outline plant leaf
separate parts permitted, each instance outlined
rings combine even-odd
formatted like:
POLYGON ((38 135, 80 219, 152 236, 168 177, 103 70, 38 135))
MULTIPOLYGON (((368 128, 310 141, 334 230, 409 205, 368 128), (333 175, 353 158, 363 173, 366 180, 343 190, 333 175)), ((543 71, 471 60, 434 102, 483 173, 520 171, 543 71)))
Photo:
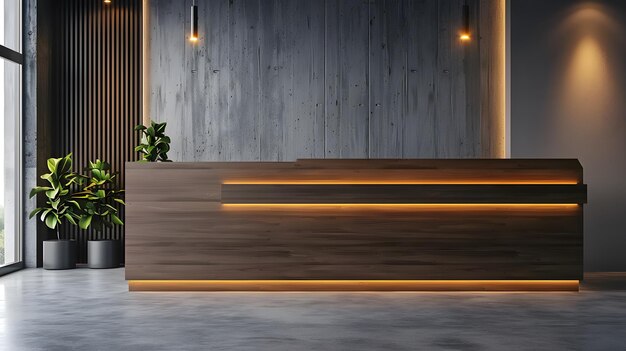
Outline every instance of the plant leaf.
POLYGON ((39 186, 32 189, 31 190, 29 196, 31 198, 35 196, 37 194, 41 192, 47 191, 53 189, 49 187, 39 187, 39 186))
POLYGON ((30 213, 28 218, 30 219, 36 215, 44 209, 42 208, 37 208, 30 212, 30 213))
POLYGON ((92 215, 84 215, 86 216, 82 216, 79 221, 79 226, 81 229, 85 229, 89 228, 90 225, 93 217, 92 215))
POLYGON ((55 173, 57 169, 57 166, 61 159, 59 158, 49 158, 47 161, 47 166, 51 173, 55 173))
POLYGON ((54 189, 47 191, 46 192, 46 196, 51 199, 55 198, 57 195, 59 191, 59 188, 54 188, 54 189))
POLYGON ((46 216, 53 210, 50 208, 48 208, 44 210, 41 215, 40 220, 45 222, 46 218, 46 216))
POLYGON ((45 225, 51 229, 55 229, 58 223, 58 219, 56 215, 56 214, 53 213, 51 214, 45 218, 45 225))
POLYGON ((107 208, 108 208, 112 211, 110 212, 116 213, 119 211, 114 207, 108 204, 103 205, 107 208))
POLYGON ((64 157, 58 162, 57 169, 57 173, 60 174, 65 174, 71 171, 72 165, 72 154, 70 153, 64 157))
POLYGON ((121 221, 121 219, 115 215, 116 214, 111 213, 111 220, 114 224, 119 225, 124 225, 123 221, 121 221))
POLYGON ((66 213, 65 215, 64 213, 64 216, 68 221, 69 222, 74 225, 77 225, 76 221, 74 219, 70 214, 66 213))

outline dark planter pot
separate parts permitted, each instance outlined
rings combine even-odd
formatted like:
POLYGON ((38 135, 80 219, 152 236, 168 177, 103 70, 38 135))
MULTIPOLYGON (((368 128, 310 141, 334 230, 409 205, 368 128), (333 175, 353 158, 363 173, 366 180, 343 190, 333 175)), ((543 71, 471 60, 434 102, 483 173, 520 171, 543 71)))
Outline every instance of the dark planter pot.
POLYGON ((116 268, 120 266, 120 246, 119 241, 113 240, 99 240, 95 241, 88 241, 88 267, 96 269, 112 268, 116 268))
POLYGON ((47 240, 43 242, 43 268, 49 270, 53 270, 72 269, 76 268, 76 241, 72 240, 47 240))

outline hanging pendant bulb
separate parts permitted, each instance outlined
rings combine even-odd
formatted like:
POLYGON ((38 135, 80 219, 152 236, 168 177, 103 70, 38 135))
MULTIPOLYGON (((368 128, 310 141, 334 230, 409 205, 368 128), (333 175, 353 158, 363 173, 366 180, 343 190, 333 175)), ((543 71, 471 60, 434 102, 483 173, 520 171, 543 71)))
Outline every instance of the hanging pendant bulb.
POLYGON ((469 4, 468 6, 466 2, 463 6, 463 24, 462 35, 462 39, 466 40, 470 40, 471 38, 470 22, 470 13, 469 4))
POLYGON ((471 40, 471 35, 469 19, 469 10, 470 12, 469 6, 466 2, 463 6, 462 19, 462 29, 460 33, 460 40, 466 42, 471 40))
POLYGON ((191 9, 191 29, 189 39, 192 42, 197 42, 198 40, 198 9, 196 4, 195 6, 195 0, 192 4, 191 9))
POLYGON ((111 4, 112 1, 110 0, 104 0, 104 3, 107 4, 111 4))

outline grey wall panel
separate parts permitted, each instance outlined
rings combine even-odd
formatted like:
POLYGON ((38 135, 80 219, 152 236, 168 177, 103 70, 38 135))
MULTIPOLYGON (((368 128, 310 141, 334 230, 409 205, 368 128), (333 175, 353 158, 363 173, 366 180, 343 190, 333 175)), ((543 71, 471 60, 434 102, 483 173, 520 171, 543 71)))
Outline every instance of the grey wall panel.
MULTIPOLYGON (((438 20, 423 21, 415 20, 407 20, 407 33, 406 37, 407 55, 407 108, 403 133, 403 157, 410 158, 418 158, 437 157, 436 148, 439 138, 435 132, 436 124, 435 110, 437 98, 436 93, 438 71, 433 68, 437 66, 438 46, 438 20)), ((426 18, 438 19, 438 1, 419 0, 406 2, 406 19, 426 18)))
POLYGON ((158 67, 158 75, 153 70, 150 75, 152 87, 150 117, 156 120, 169 120, 178 119, 178 123, 169 123, 168 132, 172 139, 172 151, 169 158, 182 159, 183 142, 184 138, 181 127, 184 123, 183 117, 184 113, 183 108, 184 82, 183 78, 186 72, 192 68, 185 63, 186 28, 185 23, 185 7, 183 2, 176 1, 164 2, 150 1, 150 31, 152 50, 149 60, 151 68, 158 67), (156 43, 162 43, 167 46, 167 50, 156 50, 156 43))
POLYGON ((289 32, 294 21, 288 12, 289 7, 287 2, 271 1, 261 5, 261 37, 264 45, 259 44, 258 49, 259 55, 260 77, 259 86, 264 86, 259 91, 258 108, 264 117, 260 122, 259 143, 260 158, 267 160, 278 160, 283 159, 284 127, 289 117, 287 115, 291 100, 289 96, 290 83, 293 77, 293 67, 286 64, 291 61, 291 52, 287 49, 292 45, 288 40, 289 32))
POLYGON ((622 0, 605 0, 592 2, 557 0, 548 1, 530 0, 512 0, 511 5, 511 94, 511 151, 513 157, 577 157, 585 169, 585 181, 589 188, 589 202, 585 209, 584 223, 585 227, 585 270, 590 271, 626 271, 626 256, 623 251, 626 246, 626 159, 626 102, 624 98, 626 89, 626 3, 622 0))
MULTIPOLYGON (((483 120, 480 109, 481 105, 481 94, 491 94, 494 96, 499 96, 499 92, 503 94, 503 89, 498 91, 499 87, 492 87, 493 91, 481 91, 481 82, 484 72, 480 69, 472 69, 475 67, 481 67, 480 45, 489 40, 482 38, 478 21, 470 21, 470 30, 479 41, 479 45, 468 45, 464 47, 462 67, 465 73, 465 113, 466 119, 465 128, 465 157, 480 157, 483 155, 489 155, 496 158, 506 156, 498 153, 502 151, 497 149, 489 152, 483 152, 481 142, 481 125, 483 120)), ((470 9, 470 18, 479 19, 480 4, 479 1, 468 2, 470 9)), ((504 115, 497 112, 492 115, 495 115, 499 121, 503 121, 504 115)), ((484 58, 486 60, 492 60, 493 52, 491 55, 484 58)))
POLYGON ((458 44, 458 35, 454 29, 461 28, 460 13, 461 0, 439 1, 438 22, 438 57, 436 69, 437 73, 436 82, 436 91, 437 101, 435 111, 436 122, 435 127, 435 133, 438 139, 435 152, 437 157, 444 158, 459 156, 463 156, 461 131, 464 130, 465 119, 460 117, 465 111, 459 111, 457 88, 464 83, 464 72, 459 70, 457 52, 461 48, 458 44))
POLYGON ((227 113, 228 117, 227 124, 228 137, 227 142, 230 158, 236 157, 246 160, 258 160, 260 153, 259 137, 260 111, 259 97, 260 91, 260 60, 259 43, 263 35, 259 30, 261 1, 230 1, 230 7, 231 13, 228 34, 230 46, 229 64, 230 78, 228 87, 220 87, 229 91, 228 108, 227 113))
MULTIPOLYGON (((324 7, 320 6, 314 2, 306 0, 297 0, 289 2, 282 2, 289 4, 283 14, 283 19, 287 22, 285 27, 286 48, 294 48, 294 50, 286 50, 287 54, 283 54, 283 61, 282 65, 290 74, 284 94, 284 100, 287 104, 287 109, 282 113, 283 119, 283 142, 281 146, 282 154, 281 159, 290 160, 300 158, 324 158, 324 125, 325 121, 324 100, 324 56, 318 53, 319 47, 324 47, 325 33, 324 26, 325 14, 324 7)), ((261 84, 262 93, 272 90, 261 84)), ((274 28, 280 21, 274 21, 274 28)), ((262 61, 261 66, 267 68, 262 61)), ((261 51, 266 46, 262 44, 261 51)), ((265 140, 261 139, 263 146, 265 140)))
POLYGON ((439 1, 435 0, 198 0, 200 39, 195 45, 188 41, 190 1, 150 0, 150 61, 151 117, 159 121, 167 121, 169 133, 173 138, 171 158, 180 161, 225 160, 293 160, 297 158, 454 157, 502 157, 493 136, 499 132, 497 110, 490 106, 498 95, 493 79, 496 65, 492 62, 496 25, 490 23, 497 0, 469 0, 473 41, 461 44, 458 37, 462 24, 462 0, 439 1))
POLYGON ((369 156, 374 158, 395 157, 403 155, 403 136, 407 115, 407 47, 407 31, 406 2, 401 0, 378 0, 370 4, 369 55, 369 147, 369 156))
POLYGON ((326 89, 325 98, 326 122, 325 141, 325 156, 331 158, 367 158, 369 154, 369 71, 369 6, 367 2, 359 0, 327 0, 326 5, 326 41, 324 49, 325 61, 325 85, 326 89))
POLYGON ((23 193, 22 197, 24 206, 23 211, 24 224, 23 231, 24 260, 26 267, 32 268, 37 266, 37 218, 28 219, 28 214, 36 207, 36 199, 29 199, 29 192, 37 183, 37 106, 37 62, 38 58, 37 47, 38 36, 37 19, 37 0, 24 0, 23 4, 24 20, 23 47, 24 60, 23 69, 23 113, 22 117, 23 129, 23 193))
POLYGON ((204 110, 198 105, 199 111, 193 115, 204 120, 204 124, 194 124, 194 129, 197 133, 197 139, 194 144, 198 152, 198 160, 226 160, 231 156, 227 151, 227 143, 230 135, 226 133, 229 119, 228 109, 229 103, 229 92, 226 88, 229 84, 231 74, 228 64, 230 59, 229 42, 227 34, 229 29, 230 19, 229 2, 220 1, 210 7, 204 6, 199 8, 200 16, 208 21, 205 25, 206 31, 201 35, 206 39, 199 42, 200 47, 204 47, 205 55, 199 55, 195 66, 198 71, 198 77, 204 77, 204 84, 199 87, 197 94, 204 99, 204 110), (203 69, 204 75, 200 75, 203 69))

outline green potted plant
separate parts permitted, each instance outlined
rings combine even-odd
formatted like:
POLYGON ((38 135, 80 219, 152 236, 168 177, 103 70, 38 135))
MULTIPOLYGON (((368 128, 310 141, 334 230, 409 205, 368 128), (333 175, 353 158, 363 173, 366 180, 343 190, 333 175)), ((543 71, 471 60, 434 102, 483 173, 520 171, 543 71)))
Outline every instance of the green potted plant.
POLYGON ((57 240, 44 240, 43 245, 43 268, 48 269, 70 269, 76 267, 76 242, 68 239, 62 239, 60 228, 65 222, 76 225, 76 220, 80 218, 79 213, 81 209, 79 204, 72 196, 72 191, 79 181, 78 175, 72 171, 72 155, 71 153, 62 158, 51 158, 46 161, 49 172, 39 177, 49 183, 45 186, 38 186, 32 189, 30 193, 31 198, 42 192, 45 196, 45 204, 33 210, 30 214, 29 219, 38 214, 40 220, 49 228, 56 231, 57 240))
MULTIPOLYGON (((78 183, 82 186, 81 190, 73 194, 73 198, 78 202, 80 210, 78 225, 84 230, 92 228, 100 233, 103 229, 125 224, 118 216, 119 210, 117 206, 125 206, 122 196, 124 191, 119 189, 117 185, 117 174, 112 174, 108 163, 96 159, 95 163, 91 161, 86 169, 88 175, 79 175, 78 183)), ((115 240, 89 240, 88 245, 88 268, 113 268, 120 266, 119 242, 115 240)))
POLYGON ((134 150, 142 155, 142 162, 172 162, 168 158, 167 153, 170 149, 170 138, 165 135, 166 122, 161 123, 151 122, 151 126, 147 127, 141 124, 136 126, 134 130, 141 132, 141 143, 134 150))

